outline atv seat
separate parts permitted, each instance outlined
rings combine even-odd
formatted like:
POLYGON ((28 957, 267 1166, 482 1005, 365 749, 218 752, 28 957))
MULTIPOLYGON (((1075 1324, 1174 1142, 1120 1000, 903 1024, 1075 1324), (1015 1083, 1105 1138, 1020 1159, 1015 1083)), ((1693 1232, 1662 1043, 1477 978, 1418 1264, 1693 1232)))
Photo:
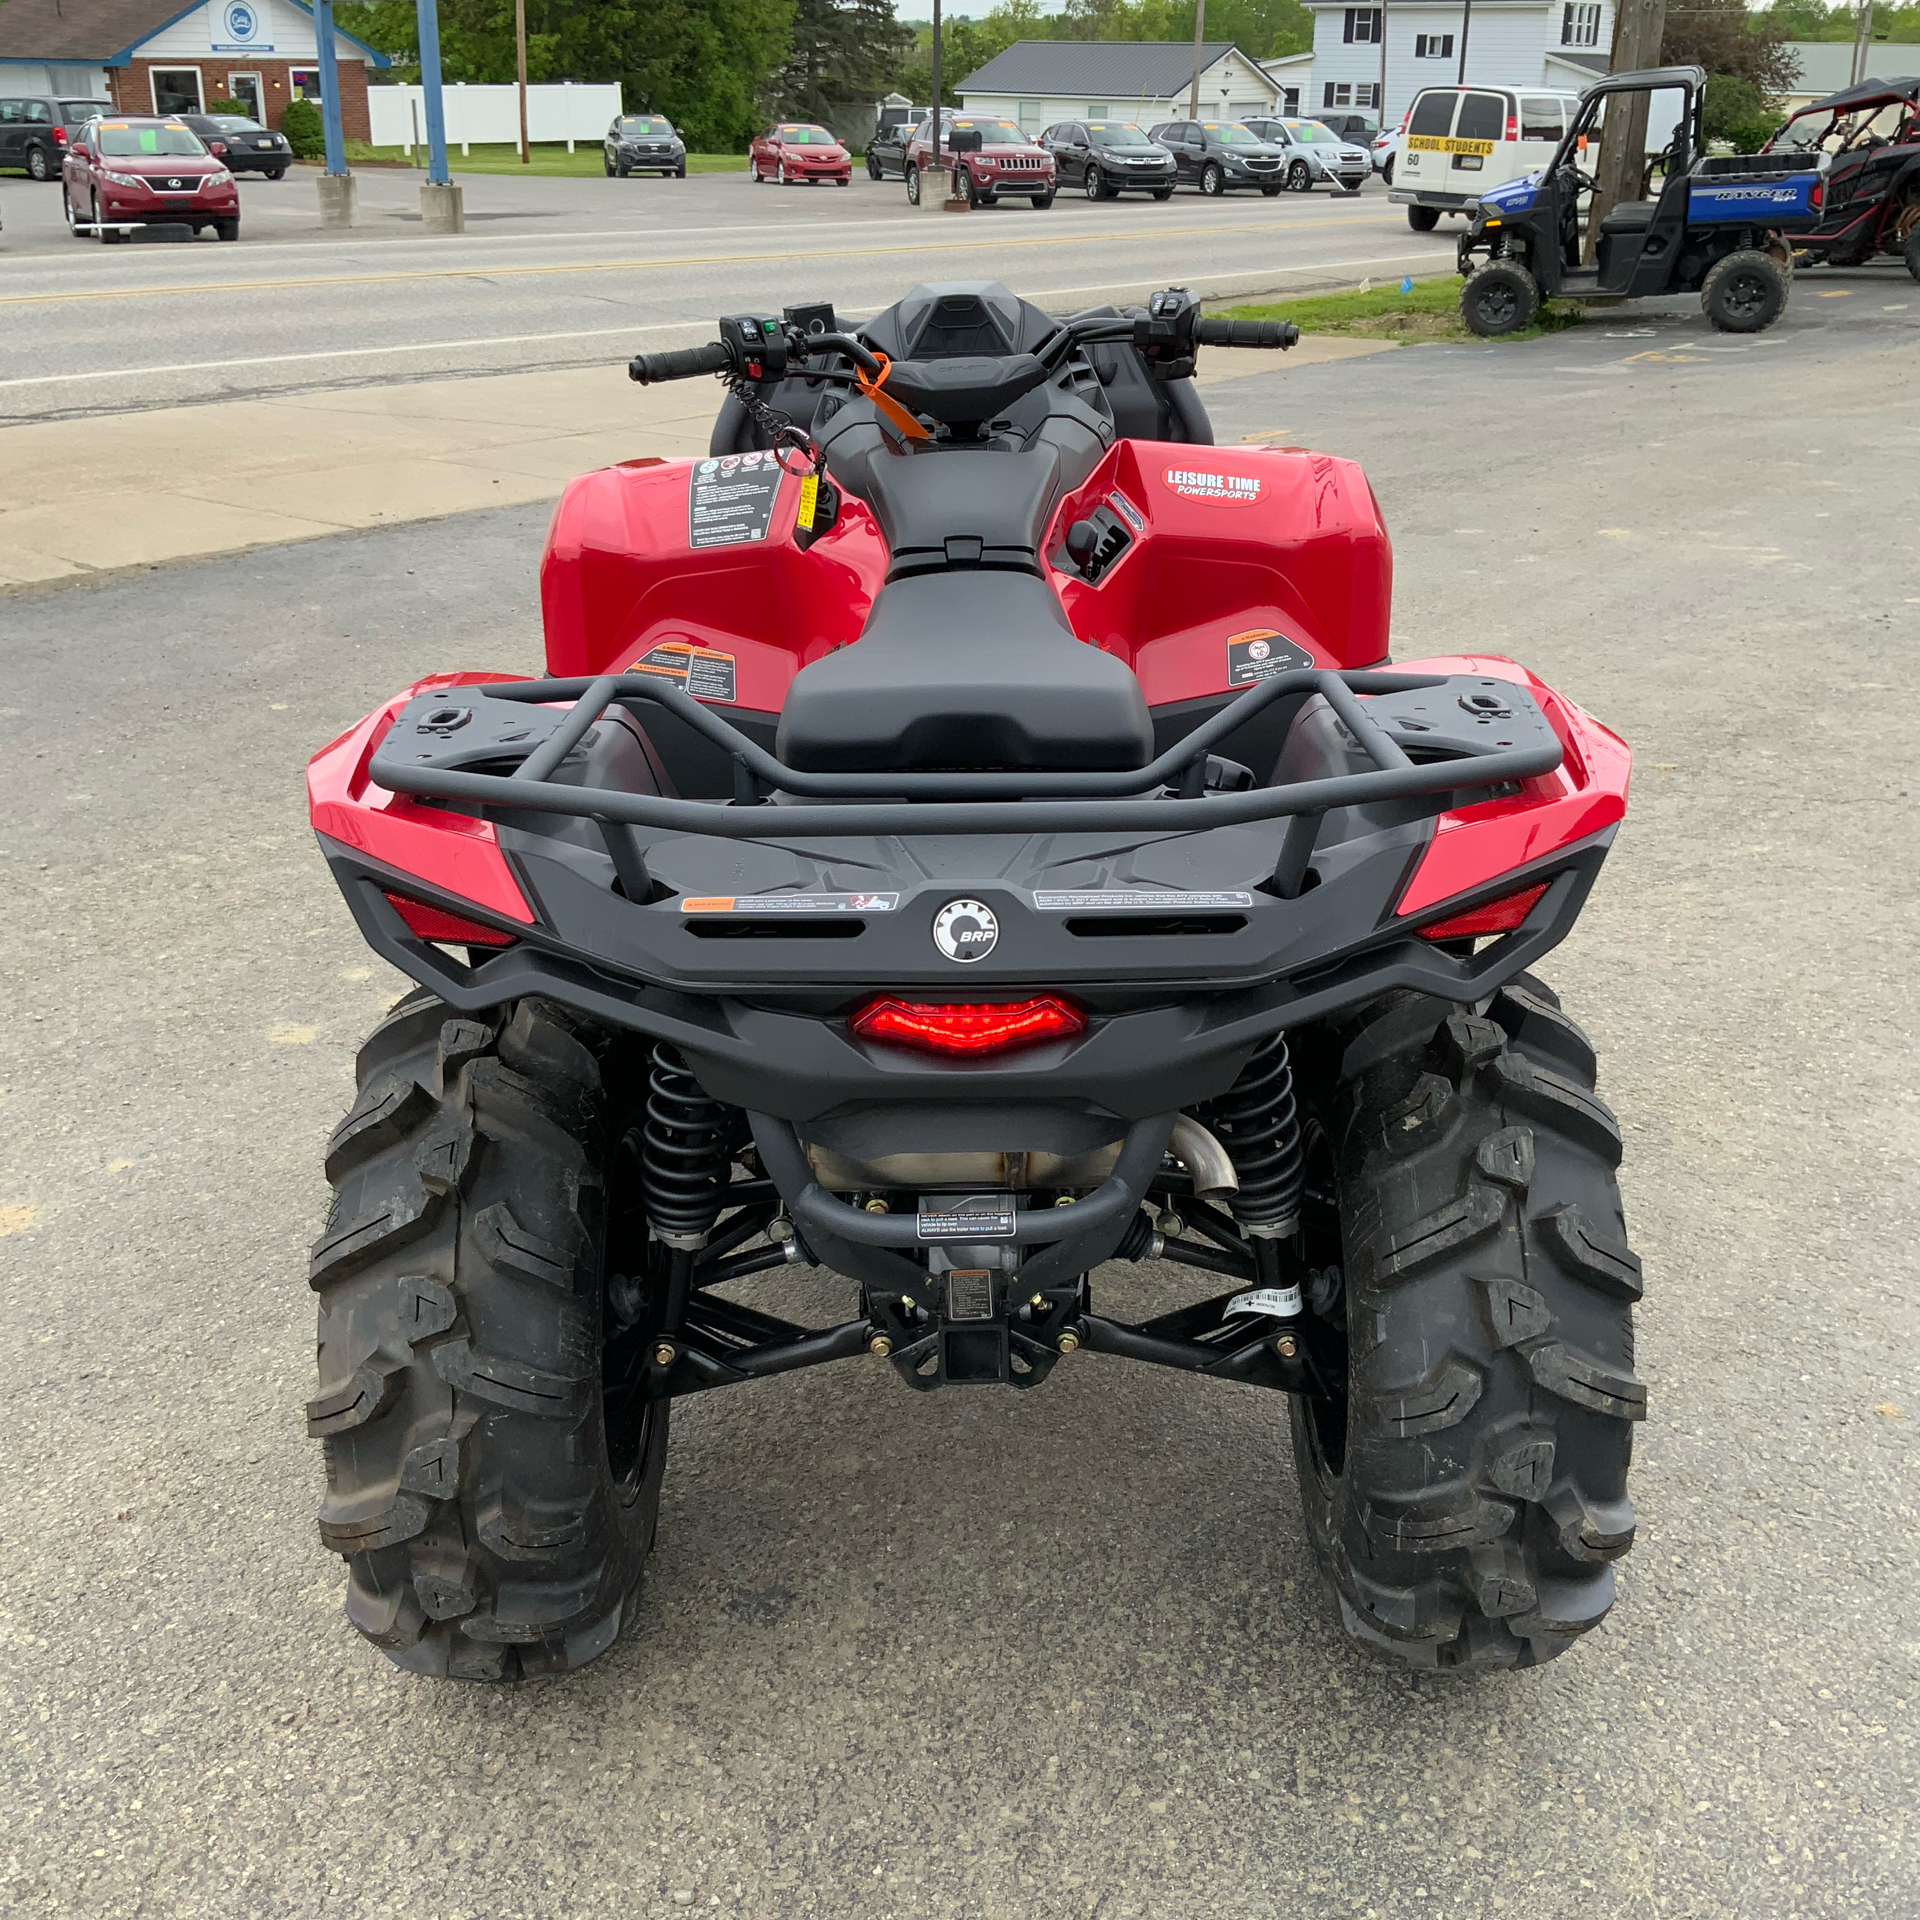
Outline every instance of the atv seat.
POLYGON ((791 682, 779 726, 776 749, 785 764, 809 772, 921 771, 951 769, 1116 770, 1145 766, 1154 747, 1150 715, 1134 675, 1121 661, 1077 639, 1049 585, 1027 573, 964 570, 920 574, 891 582, 876 597, 863 637, 802 669, 791 682))
POLYGON ((1654 216, 1656 203, 1650 200, 1619 201, 1603 217, 1600 230, 1602 234, 1621 234, 1644 233, 1650 225, 1654 216))

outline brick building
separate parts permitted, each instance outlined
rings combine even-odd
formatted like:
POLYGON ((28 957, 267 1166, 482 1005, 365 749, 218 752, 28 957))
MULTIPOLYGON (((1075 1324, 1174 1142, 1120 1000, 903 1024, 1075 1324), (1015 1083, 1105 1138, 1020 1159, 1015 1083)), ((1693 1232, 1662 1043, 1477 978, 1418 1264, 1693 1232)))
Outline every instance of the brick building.
MULTIPOLYGON (((267 125, 279 128, 288 101, 296 97, 319 98, 319 60, 314 16, 300 0, 207 0, 182 8, 176 0, 5 0, 0 5, 0 94, 48 94, 105 99, 126 113, 199 112, 220 97, 241 99, 267 125)), ((387 68, 388 58, 336 28, 333 47, 345 138, 366 141, 371 137, 367 99, 369 71, 387 68)))

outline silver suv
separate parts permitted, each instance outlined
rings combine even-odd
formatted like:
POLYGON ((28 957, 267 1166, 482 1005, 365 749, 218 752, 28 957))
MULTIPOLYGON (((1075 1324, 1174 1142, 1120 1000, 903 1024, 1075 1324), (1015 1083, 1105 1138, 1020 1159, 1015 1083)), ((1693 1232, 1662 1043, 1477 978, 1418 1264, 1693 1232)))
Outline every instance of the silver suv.
POLYGON ((1374 171, 1370 150, 1343 137, 1317 121, 1260 117, 1242 123, 1262 140, 1283 153, 1283 182, 1290 191, 1306 192, 1322 182, 1356 193, 1374 171))

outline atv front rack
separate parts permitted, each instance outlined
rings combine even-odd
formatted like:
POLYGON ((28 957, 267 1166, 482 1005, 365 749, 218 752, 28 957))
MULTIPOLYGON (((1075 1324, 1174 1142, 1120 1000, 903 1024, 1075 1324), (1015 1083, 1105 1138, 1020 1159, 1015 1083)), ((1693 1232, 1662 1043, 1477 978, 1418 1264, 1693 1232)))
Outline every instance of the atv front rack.
POLYGON ((462 686, 418 697, 399 713, 370 760, 369 777, 390 791, 481 806, 577 816, 597 823, 627 897, 646 900, 652 885, 634 828, 746 840, 804 831, 810 836, 1186 832, 1286 818, 1292 821, 1275 867, 1275 890, 1285 899, 1300 892, 1324 814, 1335 808, 1498 787, 1551 772, 1563 761, 1562 743, 1527 690, 1512 681, 1480 676, 1299 669, 1276 674, 1248 690, 1143 768, 1106 771, 823 773, 790 768, 705 704, 645 673, 462 686), (687 800, 556 781, 554 774, 612 704, 662 706, 729 756, 736 772, 733 801, 687 800), (1210 752, 1278 700, 1317 694, 1324 698, 1373 767, 1264 789, 1218 792, 1207 787, 1210 752), (519 758, 510 775, 473 769, 519 758), (804 824, 783 810, 806 806, 804 824))

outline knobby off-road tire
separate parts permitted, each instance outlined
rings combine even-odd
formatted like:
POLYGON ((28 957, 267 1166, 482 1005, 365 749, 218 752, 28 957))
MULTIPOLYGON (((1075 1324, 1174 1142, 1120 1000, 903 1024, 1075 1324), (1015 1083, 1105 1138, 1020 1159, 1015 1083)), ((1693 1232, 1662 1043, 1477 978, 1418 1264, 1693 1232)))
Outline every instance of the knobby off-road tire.
POLYGON ((308 1429, 325 1447, 327 1489, 318 1519, 322 1541, 350 1562, 345 1611, 355 1627, 403 1669, 496 1682, 579 1667, 613 1643, 636 1589, 655 1528, 668 1428, 664 1402, 643 1411, 602 1391, 606 1165, 611 1138, 595 1036, 558 1008, 531 999, 488 1018, 459 1016, 428 993, 405 999, 360 1050, 357 1100, 328 1148, 334 1201, 309 1269, 319 1299, 318 1392, 307 1408, 308 1429))
POLYGON ((1483 265, 1467 278, 1463 286, 1460 305, 1463 321, 1470 331, 1482 338, 1498 338, 1525 329, 1538 315, 1541 300, 1537 283, 1525 267, 1515 260, 1495 259, 1483 265))
POLYGON ((1615 1177, 1621 1139, 1612 1113, 1595 1094, 1593 1049, 1547 988, 1529 979, 1500 992, 1481 1014, 1412 994, 1390 995, 1323 1041, 1315 1089, 1336 1085, 1310 1134, 1327 1252, 1344 1249, 1345 1303, 1323 1285, 1315 1357, 1338 1364, 1339 1323, 1346 1333, 1348 1404, 1293 1400, 1295 1450, 1310 1539, 1349 1636, 1395 1663, 1418 1669, 1534 1666, 1554 1657, 1602 1620, 1615 1598, 1614 1561, 1631 1547, 1635 1519, 1626 1488, 1633 1423, 1645 1415, 1646 1392, 1633 1372, 1632 1306, 1641 1294, 1640 1264, 1627 1245, 1615 1177))
POLYGON ((1761 251, 1746 249, 1725 256, 1709 270, 1701 290, 1702 309, 1715 329, 1736 333, 1757 333, 1771 326, 1786 306, 1789 288, 1788 274, 1779 263, 1761 251))

